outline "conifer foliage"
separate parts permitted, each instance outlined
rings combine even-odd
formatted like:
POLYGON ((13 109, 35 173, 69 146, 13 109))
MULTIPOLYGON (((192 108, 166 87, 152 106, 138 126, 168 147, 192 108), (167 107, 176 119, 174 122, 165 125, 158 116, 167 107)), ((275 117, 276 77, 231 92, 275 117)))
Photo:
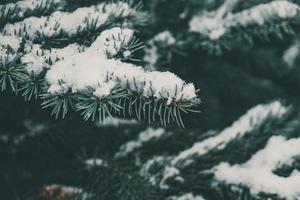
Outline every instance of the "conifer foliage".
POLYGON ((65 117, 69 109, 79 111, 87 121, 90 117, 93 121, 96 117, 102 122, 106 116, 121 114, 125 117, 134 117, 152 122, 159 120, 164 126, 174 120, 180 126, 184 126, 182 121, 181 112, 187 113, 200 103, 197 95, 197 91, 192 83, 188 84, 171 72, 146 71, 139 65, 127 63, 134 59, 135 52, 144 46, 135 35, 133 27, 143 25, 148 15, 142 10, 140 4, 124 1, 115 1, 82 7, 69 11, 63 2, 57 1, 44 2, 28 0, 15 3, 1 5, 5 21, 1 33, 1 91, 9 89, 24 96, 26 100, 41 97, 43 108, 52 107, 52 115, 65 117))
POLYGON ((0 200, 253 200, 300 200, 300 195, 300 41, 300 1, 295 0, 93 0, 0 0, 0 200))

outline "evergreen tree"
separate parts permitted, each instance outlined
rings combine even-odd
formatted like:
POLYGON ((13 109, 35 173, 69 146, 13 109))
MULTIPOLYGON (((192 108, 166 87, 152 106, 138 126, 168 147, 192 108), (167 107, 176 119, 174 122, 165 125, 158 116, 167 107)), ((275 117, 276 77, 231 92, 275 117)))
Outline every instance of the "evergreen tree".
POLYGON ((299 173, 300 139, 299 101, 300 71, 300 45, 299 41, 300 3, 296 0, 151 0, 0 0, 0 199, 51 200, 232 200, 284 199, 293 200, 300 199, 300 177, 299 173))

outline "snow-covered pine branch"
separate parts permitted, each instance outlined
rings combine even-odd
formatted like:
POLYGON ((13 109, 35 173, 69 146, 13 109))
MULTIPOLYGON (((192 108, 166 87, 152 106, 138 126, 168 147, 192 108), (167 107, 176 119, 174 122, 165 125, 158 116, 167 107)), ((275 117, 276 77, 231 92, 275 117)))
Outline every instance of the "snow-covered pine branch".
POLYGON ((285 64, 286 63, 290 69, 294 68, 297 61, 297 58, 299 58, 300 52, 300 40, 298 39, 296 40, 295 40, 291 46, 285 51, 282 58, 285 64))
POLYGON ((38 0, 40 1, 34 0, 20 0, 22 1, 18 1, 15 3, 11 3, 0 5, 0 28, 4 25, 9 22, 10 23, 18 21, 23 19, 27 17, 45 15, 55 11, 55 10, 59 10, 63 8, 65 6, 66 2, 63 0, 38 0))
POLYGON ((76 41, 78 36, 84 36, 86 40, 94 38, 87 38, 88 34, 97 34, 102 30, 112 25, 119 25, 131 27, 132 25, 142 24, 147 20, 146 13, 140 11, 140 4, 132 6, 124 1, 120 1, 115 3, 102 3, 88 7, 79 8, 72 12, 57 11, 48 16, 32 17, 27 18, 22 21, 10 24, 6 24, 0 32, 5 35, 14 35, 22 37, 28 40, 45 44, 45 43, 56 44, 64 43, 72 39, 76 41))
POLYGON ((151 68, 155 67, 159 67, 166 64, 166 63, 170 62, 170 61, 172 57, 172 51, 176 45, 177 44, 176 40, 172 34, 171 32, 166 30, 166 31, 161 32, 156 35, 150 40, 146 43, 145 48, 145 55, 143 60, 146 62, 146 68, 148 69, 154 70, 151 68))
POLYGON ((259 130, 269 121, 279 121, 288 113, 290 109, 277 100, 268 104, 263 105, 258 105, 251 109, 245 114, 242 116, 229 127, 226 128, 216 136, 212 137, 194 144, 191 148, 183 151, 177 156, 173 160, 171 164, 181 169, 189 165, 196 160, 195 157, 199 157, 204 155, 208 153, 213 150, 221 150, 225 148, 230 142, 243 137, 247 134, 251 134, 254 130, 259 130))
POLYGON ((194 195, 191 193, 186 193, 186 194, 179 196, 173 196, 167 199, 170 200, 205 200, 202 196, 198 195, 194 195))
MULTIPOLYGON (((253 134, 258 131, 261 135, 262 133, 267 131, 271 131, 274 129, 270 130, 270 126, 273 128, 273 126, 280 127, 281 122, 284 120, 290 111, 290 107, 285 106, 279 101, 275 101, 268 104, 264 104, 258 105, 251 109, 230 126, 226 128, 218 134, 216 135, 195 143, 192 147, 182 151, 177 155, 167 159, 164 168, 159 171, 159 177, 156 181, 162 189, 169 189, 169 182, 176 181, 182 182, 186 181, 183 177, 184 174, 180 173, 185 169, 195 163, 203 157, 207 156, 209 157, 211 153, 218 151, 222 152, 229 146, 231 142, 235 142, 242 139, 248 135, 253 134)), ((222 153, 223 158, 225 156, 222 153)))
POLYGON ((186 193, 188 194, 185 194, 181 196, 173 196, 167 199, 170 200, 205 200, 203 197, 198 195, 196 196, 191 193, 186 193))
POLYGON ((149 128, 139 133, 139 134, 137 139, 129 141, 120 147, 119 151, 115 154, 115 157, 120 158, 133 154, 133 152, 139 149, 145 144, 151 141, 153 141, 152 142, 161 137, 168 134, 165 129, 161 128, 156 129, 150 128, 149 128))
MULTIPOLYGON (((31 17, 14 24, 8 24, 3 28, 0 43, 1 50, 0 83, 3 91, 9 86, 15 91, 21 91, 27 99, 41 95, 44 100, 43 108, 53 107, 53 114, 57 117, 61 114, 65 116, 70 108, 81 111, 85 119, 95 119, 97 115, 101 122, 108 116, 114 115, 133 116, 140 120, 145 118, 149 123, 158 120, 165 125, 174 120, 178 125, 183 126, 181 112, 194 111, 190 108, 200 103, 193 84, 188 84, 172 73, 168 72, 145 71, 142 67, 123 62, 125 60, 131 60, 134 53, 142 47, 142 43, 134 36, 134 31, 129 28, 109 28, 101 32, 88 48, 83 44, 74 43, 73 38, 85 33, 92 26, 93 33, 109 23, 113 23, 112 19, 123 19, 123 25, 128 26, 134 18, 134 14, 140 17, 142 12, 137 10, 140 4, 131 9, 126 2, 121 2, 102 4, 85 8, 79 8, 71 13, 57 11, 48 17, 35 18, 31 17), (58 48, 45 48, 45 41, 49 38, 64 43, 58 48), (87 19, 94 21, 87 24, 87 19)), ((116 25, 121 22, 117 20, 116 25)))
MULTIPOLYGON (((53 96, 68 95, 77 96, 80 101, 77 105, 77 110, 82 110, 85 119, 94 118, 99 109, 102 119, 107 112, 109 115, 109 107, 115 112, 120 113, 122 109, 124 114, 134 115, 139 119, 143 118, 153 122, 158 116, 162 124, 166 125, 171 119, 175 119, 179 125, 183 125, 181 120, 180 111, 189 111, 189 108, 200 102, 197 98, 196 91, 193 84, 187 84, 175 75, 169 72, 151 72, 145 71, 142 67, 127 63, 125 63, 120 60, 131 54, 130 48, 123 48, 131 45, 133 37, 133 31, 129 29, 112 28, 114 29, 103 31, 93 44, 85 52, 77 54, 54 64, 46 74, 45 79, 48 85, 47 95, 53 96)), ((51 105, 47 100, 45 105, 51 105)))
POLYGON ((296 157, 300 155, 300 138, 287 139, 281 136, 272 136, 269 140, 265 148, 259 151, 250 158, 246 163, 231 165, 225 162, 220 164, 214 168, 214 172, 216 181, 238 186, 245 186, 249 188, 252 195, 256 196, 262 193, 277 195, 280 198, 292 200, 300 198, 300 188, 298 187, 300 183, 300 171, 295 170, 287 177, 279 176, 273 172, 284 165, 292 165, 296 157))
MULTIPOLYGON (((232 35, 235 39, 245 39, 251 42, 252 35, 256 35, 266 37, 271 34, 274 34, 281 38, 285 32, 292 35, 293 31, 289 24, 294 22, 299 21, 300 12, 300 8, 297 4, 284 0, 283 1, 277 0, 269 3, 261 4, 245 10, 235 13, 231 13, 233 6, 226 1, 220 8, 215 11, 207 12, 202 12, 192 18, 189 24, 189 30, 202 38, 202 45, 206 46, 209 50, 213 50, 215 44, 216 51, 221 51, 220 47, 227 48, 233 41, 228 41, 232 35)), ((239 1, 233 1, 235 4, 239 1)))

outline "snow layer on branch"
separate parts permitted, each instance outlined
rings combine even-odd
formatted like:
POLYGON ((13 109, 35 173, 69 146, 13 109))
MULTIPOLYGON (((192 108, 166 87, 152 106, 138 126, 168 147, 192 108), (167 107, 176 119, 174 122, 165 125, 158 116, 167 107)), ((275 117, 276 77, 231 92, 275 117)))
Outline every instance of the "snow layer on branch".
POLYGON ((111 82, 107 82, 102 84, 97 88, 95 90, 93 93, 94 96, 101 98, 108 96, 112 93, 112 91, 116 86, 116 84, 117 83, 109 81, 111 82))
POLYGON ((172 164, 176 166, 181 168, 191 164, 195 160, 190 157, 197 156, 201 156, 206 154, 213 150, 221 150, 225 148, 227 144, 234 140, 242 137, 246 134, 250 133, 254 130, 259 128, 267 119, 275 120, 279 119, 283 117, 283 115, 287 113, 289 109, 281 104, 278 100, 271 103, 264 105, 259 105, 249 110, 246 114, 241 117, 236 121, 229 127, 223 130, 221 133, 214 137, 211 137, 203 141, 196 143, 190 148, 181 152, 178 156, 173 159, 172 164))
POLYGON ((176 39, 173 36, 170 31, 164 31, 159 33, 156 36, 148 42, 146 46, 145 51, 144 61, 146 61, 149 65, 149 67, 152 67, 157 64, 158 61, 161 56, 159 51, 160 49, 160 47, 167 48, 175 44, 176 43, 176 39))
POLYGON ((10 36, 0 35, 0 47, 5 48, 9 48, 15 52, 20 48, 21 38, 14 36, 10 36))
POLYGON ((97 20, 96 26, 99 27, 105 23, 106 23, 108 19, 108 15, 104 13, 98 11, 94 5, 90 7, 79 8, 71 13, 64 12, 60 11, 56 11, 49 16, 39 17, 33 17, 27 18, 21 22, 6 25, 3 29, 3 32, 8 35, 23 33, 22 35, 26 35, 29 39, 33 40, 40 36, 39 32, 46 37, 52 37, 58 35, 62 32, 68 35, 68 36, 72 36, 77 34, 78 30, 85 30, 88 26, 87 20, 97 20))
POLYGON ((293 67, 294 67, 296 60, 299 57, 300 53, 300 41, 298 40, 286 50, 283 55, 283 60, 288 66, 292 68, 293 67))
POLYGON ((167 200, 206 200, 201 196, 199 195, 195 196, 191 193, 188 193, 181 196, 175 197, 171 197, 167 200))
POLYGON ((130 29, 122 29, 118 27, 103 31, 97 39, 91 46, 91 49, 94 49, 98 51, 102 54, 107 56, 109 58, 116 56, 122 49, 124 47, 130 43, 132 41, 133 37, 134 31, 130 29))
POLYGON ((137 125, 138 123, 138 121, 134 119, 126 119, 114 117, 110 118, 112 117, 107 117, 100 123, 98 120, 97 125, 99 127, 116 127, 120 126, 137 125))
POLYGON ((165 129, 161 128, 156 129, 150 128, 148 128, 148 129, 140 133, 137 140, 130 141, 125 144, 121 146, 119 151, 116 155, 116 157, 124 157, 136 150, 142 147, 143 145, 144 144, 148 142, 159 138, 162 136, 166 133, 165 129))
POLYGON ((139 11, 133 8, 127 3, 122 1, 118 1, 118 2, 107 4, 100 4, 98 7, 99 10, 101 10, 106 13, 109 14, 110 17, 114 18, 118 18, 118 17, 122 18, 126 18, 130 16, 135 16, 137 15, 139 11))
POLYGON ((48 68, 50 67, 45 61, 43 58, 35 55, 25 54, 21 59, 21 63, 26 64, 26 70, 28 73, 29 74, 33 73, 36 74, 40 74, 43 70, 48 68))
POLYGON ((69 44, 69 45, 63 48, 58 48, 44 49, 38 44, 27 44, 25 48, 25 52, 28 54, 36 55, 42 57, 52 63, 56 62, 56 61, 65 59, 71 56, 84 51, 85 47, 77 44, 75 43, 71 44, 69 44))
POLYGON ((11 3, 3 5, 0 5, 0 11, 4 13, 9 11, 15 11, 14 13, 10 13, 11 16, 7 16, 9 17, 18 15, 17 16, 18 18, 22 18, 25 17, 26 13, 42 8, 39 6, 44 5, 43 8, 50 8, 54 6, 58 7, 55 9, 60 9, 60 8, 62 4, 62 0, 54 0, 48 1, 42 0, 20 0, 22 1, 18 1, 15 3, 11 3))
POLYGON ((77 44, 71 44, 63 48, 61 48, 43 49, 40 44, 26 44, 25 47, 25 52, 27 53, 22 56, 21 61, 24 64, 26 64, 25 68, 29 74, 33 73, 36 75, 40 74, 44 69, 46 69, 50 68, 50 65, 60 60, 62 60, 79 53, 83 51, 84 47, 77 44))
POLYGON ((90 24, 93 24, 93 29, 97 29, 117 16, 121 18, 125 18, 134 14, 138 14, 134 8, 131 8, 129 4, 125 2, 120 2, 116 3, 102 3, 94 6, 78 8, 72 13, 57 11, 53 13, 49 16, 39 17, 31 17, 27 18, 21 22, 19 22, 12 24, 7 24, 3 29, 3 33, 7 35, 11 35, 18 34, 26 35, 29 39, 33 40, 41 36, 39 35, 41 34, 47 37, 51 37, 59 35, 62 32, 67 35, 71 37, 84 30, 88 29, 90 24))
POLYGON ((166 167, 163 173, 162 179, 161 180, 159 184, 159 186, 161 189, 165 189, 166 190, 170 188, 168 184, 166 183, 170 180, 173 180, 177 182, 183 183, 184 181, 184 180, 180 175, 180 171, 176 168, 171 166, 167 166, 169 167, 166 167))
MULTIPOLYGON (((154 157, 145 162, 141 168, 140 173, 140 174, 148 180, 150 184, 154 185, 155 186, 160 185, 161 187, 162 181, 161 183, 162 176, 166 176, 167 177, 164 173, 165 172, 164 170, 165 166, 169 164, 170 158, 171 157, 161 156, 154 156, 154 157)), ((168 173, 171 174, 171 172, 168 173)))
POLYGON ((273 171, 284 165, 291 165, 295 157, 300 155, 300 138, 296 138, 287 140, 281 136, 273 136, 268 142, 265 148, 257 152, 250 160, 243 164, 239 165, 231 165, 227 163, 222 163, 215 167, 215 176, 216 180, 230 184, 237 185, 241 185, 249 187, 250 191, 254 196, 262 192, 270 194, 275 194, 282 198, 290 199, 291 200, 300 198, 300 172, 295 169, 289 177, 284 177, 274 174, 273 171))
MULTIPOLYGON (((196 91, 193 84, 187 84, 181 79, 171 72, 151 72, 145 71, 142 67, 112 59, 108 59, 103 53, 108 51, 112 48, 108 45, 108 50, 103 51, 103 35, 101 34, 91 46, 85 52, 72 56, 67 59, 58 62, 53 65, 46 75, 46 80, 50 86, 49 92, 56 93, 62 90, 58 87, 62 81, 71 91, 76 92, 85 90, 89 88, 98 89, 103 86, 107 86, 107 82, 112 82, 122 89, 127 90, 133 93, 137 93, 147 98, 155 98, 161 100, 166 100, 171 99, 170 103, 173 101, 189 101, 196 97, 196 91), (98 51, 97 45, 101 45, 98 51), (53 88, 59 89, 57 91, 53 89, 53 88)), ((111 29, 112 32, 120 30, 118 29, 111 29)), ((130 32, 123 29, 123 33, 130 32)))
POLYGON ((102 167, 107 166, 107 164, 103 159, 97 158, 90 158, 84 161, 84 162, 87 168, 90 169, 96 167, 102 167))
POLYGON ((254 25, 259 26, 264 25, 268 23, 275 23, 284 20, 295 19, 300 12, 299 6, 291 2, 287 1, 273 1, 269 3, 262 4, 238 13, 230 13, 224 18, 217 15, 213 12, 209 12, 202 13, 192 18, 189 24, 191 32, 195 32, 208 37, 213 40, 217 40, 226 33, 232 28, 245 27, 254 25))
POLYGON ((164 31, 156 35, 153 39, 153 41, 159 42, 163 42, 164 44, 162 45, 167 45, 167 46, 175 44, 176 40, 175 39, 171 33, 170 31, 164 31))

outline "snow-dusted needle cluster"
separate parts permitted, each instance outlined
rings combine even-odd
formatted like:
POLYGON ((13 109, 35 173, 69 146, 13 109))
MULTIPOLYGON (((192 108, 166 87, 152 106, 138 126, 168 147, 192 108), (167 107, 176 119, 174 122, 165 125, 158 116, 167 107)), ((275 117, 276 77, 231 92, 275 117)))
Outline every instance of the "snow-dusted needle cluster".
POLYGON ((154 97, 156 99, 167 100, 167 104, 170 104, 174 101, 187 101, 196 97, 196 91, 193 84, 187 84, 173 73, 167 72, 147 72, 142 67, 127 63, 122 62, 116 59, 109 59, 109 57, 116 55, 120 51, 121 47, 129 43, 133 37, 133 31, 129 29, 114 28, 109 30, 102 32, 93 44, 85 52, 73 55, 67 59, 55 63, 47 73, 45 78, 49 86, 48 92, 55 94, 62 93, 70 91, 75 92, 79 92, 90 88, 94 89, 94 95, 100 98, 110 95, 115 88, 121 88, 130 92, 142 95, 146 98, 154 97), (113 40, 114 37, 120 39, 119 41, 113 40))
MULTIPOLYGON (((163 31, 154 36, 146 45, 145 50, 145 55, 143 60, 150 66, 148 67, 154 67, 161 58, 162 60, 162 54, 161 49, 168 49, 168 53, 170 48, 171 47, 176 44, 176 40, 170 31, 163 31)), ((163 57, 164 60, 168 60, 171 55, 169 53, 168 57, 163 57)))
POLYGON ((12 53, 16 53, 20 47, 21 39, 22 38, 12 36, 8 36, 0 35, 0 57, 7 55, 8 51, 10 51, 12 53))
POLYGON ((125 20, 125 23, 131 23, 126 21, 126 18, 134 16, 136 14, 140 14, 135 8, 131 8, 129 4, 121 1, 116 3, 103 3, 95 5, 89 7, 85 7, 79 8, 72 12, 59 11, 53 12, 50 16, 32 17, 27 18, 20 22, 5 25, 2 31, 3 34, 8 35, 16 35, 25 37, 30 40, 34 40, 42 38, 51 38, 56 37, 62 34, 68 37, 76 36, 78 32, 93 31, 97 30, 101 27, 108 23, 112 23, 116 18, 125 20))
POLYGON ((259 5, 246 10, 242 11, 238 13, 222 13, 220 16, 219 12, 208 12, 202 13, 192 18, 189 24, 191 33, 192 32, 198 33, 204 36, 208 37, 212 40, 217 40, 230 31, 235 28, 237 29, 242 27, 261 26, 274 23, 296 19, 299 15, 300 11, 300 7, 298 5, 288 1, 282 0, 284 1, 273 1, 269 3, 259 5))
POLYGON ((259 105, 251 109, 244 115, 239 119, 233 123, 230 127, 226 128, 220 133, 217 136, 209 138, 203 141, 196 143, 190 148, 181 152, 172 162, 173 165, 181 168, 185 167, 195 161, 194 156, 198 157, 206 154, 215 149, 220 150, 224 149, 228 143, 232 141, 242 137, 247 134, 253 132, 253 130, 258 129, 269 119, 274 120, 279 120, 290 110, 279 101, 275 101, 271 103, 264 105, 259 105))
POLYGON ((280 176, 272 172, 284 165, 291 165, 296 157, 300 155, 300 138, 287 139, 281 136, 272 136, 269 140, 265 148, 254 154, 250 160, 243 164, 230 165, 229 163, 222 163, 214 168, 215 179, 222 182, 226 182, 227 184, 238 185, 249 187, 250 191, 253 195, 257 195, 262 192, 279 196, 280 198, 292 200, 300 198, 300 190, 299 186, 300 182, 300 173, 297 169, 293 171, 290 176, 286 177, 280 176))
POLYGON ((202 196, 198 195, 196 196, 191 193, 188 193, 181 196, 175 197, 171 197, 167 200, 205 200, 202 196))
POLYGON ((9 85, 15 90, 15 82, 19 83, 24 96, 29 99, 33 96, 37 97, 41 95, 44 100, 43 107, 53 107, 53 113, 57 117, 61 112, 64 117, 69 107, 74 108, 81 111, 85 119, 94 118, 97 114, 102 122, 108 114, 111 118, 111 113, 134 116, 139 119, 146 119, 151 122, 159 118, 161 123, 165 125, 172 120, 183 126, 181 112, 193 111, 191 107, 201 102, 197 97, 197 92, 193 84, 187 83, 171 72, 146 71, 143 67, 123 61, 130 61, 136 51, 143 47, 142 43, 135 37, 133 29, 129 28, 134 24, 142 23, 146 18, 144 13, 140 11, 140 4, 132 5, 126 1, 119 1, 78 8, 70 13, 59 9, 48 16, 28 17, 22 21, 6 24, 0 32, 0 52, 3 59, 0 73, 3 77, 0 82, 3 91, 9 85), (81 43, 77 38, 82 36, 81 43), (85 39, 91 41, 86 43, 85 39), (10 60, 15 61, 13 65, 10 60), (122 28, 116 26, 120 24, 122 28))
POLYGON ((0 28, 4 23, 11 22, 12 22, 23 19, 27 17, 33 16, 39 14, 39 13, 46 14, 50 13, 56 10, 62 9, 66 2, 63 0, 21 0, 23 1, 18 1, 15 3, 10 3, 2 5, 0 5, 0 28))
POLYGON ((125 144, 121 146, 119 152, 117 152, 115 156, 118 157, 124 157, 130 154, 136 150, 140 148, 146 143, 153 140, 158 139, 164 135, 167 134, 165 130, 166 129, 160 128, 157 129, 149 128, 148 129, 140 133, 137 139, 132 141, 130 141, 125 144))

